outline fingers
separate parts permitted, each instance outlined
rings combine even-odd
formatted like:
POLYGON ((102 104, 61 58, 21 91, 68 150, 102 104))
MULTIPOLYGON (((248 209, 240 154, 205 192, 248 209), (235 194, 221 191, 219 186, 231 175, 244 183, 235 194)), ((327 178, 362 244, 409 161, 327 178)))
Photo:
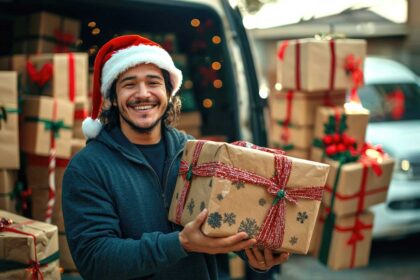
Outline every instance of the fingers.
POLYGON ((289 258, 290 257, 290 253, 284 252, 283 252, 279 255, 274 257, 273 262, 276 264, 282 264, 286 262, 289 258))
POLYGON ((200 228, 203 223, 207 217, 208 211, 207 209, 203 209, 203 211, 201 211, 193 221, 192 226, 194 228, 200 228))

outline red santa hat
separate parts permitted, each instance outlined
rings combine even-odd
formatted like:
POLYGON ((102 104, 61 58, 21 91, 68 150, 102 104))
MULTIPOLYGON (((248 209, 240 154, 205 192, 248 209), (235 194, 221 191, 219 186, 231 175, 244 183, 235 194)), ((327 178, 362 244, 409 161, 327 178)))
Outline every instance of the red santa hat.
POLYGON ((146 38, 136 35, 125 35, 113 39, 109 41, 100 48, 95 59, 94 68, 92 102, 92 108, 91 117, 86 118, 83 122, 82 129, 84 134, 87 139, 94 138, 98 135, 103 125, 98 118, 102 103, 102 97, 106 99, 109 95, 111 86, 118 76, 130 68, 143 63, 150 63, 169 72, 171 83, 173 87, 172 96, 179 90, 182 80, 182 72, 176 68, 170 55, 158 44, 146 38))

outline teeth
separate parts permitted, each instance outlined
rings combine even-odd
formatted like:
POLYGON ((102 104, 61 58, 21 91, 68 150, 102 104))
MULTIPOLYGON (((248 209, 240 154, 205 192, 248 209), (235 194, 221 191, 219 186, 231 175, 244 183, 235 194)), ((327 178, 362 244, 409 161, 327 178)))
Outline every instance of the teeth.
POLYGON ((148 110, 153 108, 155 106, 149 105, 145 105, 147 106, 137 106, 133 108, 136 110, 148 110))

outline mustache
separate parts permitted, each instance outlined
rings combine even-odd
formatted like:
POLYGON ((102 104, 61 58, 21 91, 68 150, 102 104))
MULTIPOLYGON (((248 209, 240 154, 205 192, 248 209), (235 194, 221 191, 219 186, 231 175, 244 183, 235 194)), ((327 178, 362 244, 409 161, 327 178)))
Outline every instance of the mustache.
POLYGON ((134 106, 138 105, 142 103, 149 103, 154 101, 148 98, 146 99, 141 99, 131 100, 126 103, 130 106, 134 106))

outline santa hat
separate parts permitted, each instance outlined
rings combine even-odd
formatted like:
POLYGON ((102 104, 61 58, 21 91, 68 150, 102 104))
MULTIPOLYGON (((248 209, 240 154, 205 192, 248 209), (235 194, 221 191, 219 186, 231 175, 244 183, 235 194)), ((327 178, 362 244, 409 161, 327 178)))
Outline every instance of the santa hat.
POLYGON ((174 96, 181 86, 182 78, 182 72, 176 68, 170 55, 158 44, 146 38, 136 35, 125 35, 113 39, 109 41, 100 48, 95 59, 94 68, 92 102, 92 108, 91 117, 86 118, 83 122, 82 127, 82 131, 87 139, 94 138, 98 135, 103 125, 98 118, 102 103, 102 98, 108 98, 110 93, 110 89, 113 83, 118 77, 122 73, 134 66, 145 63, 150 63, 169 72, 170 78, 173 89, 170 96, 174 96))

